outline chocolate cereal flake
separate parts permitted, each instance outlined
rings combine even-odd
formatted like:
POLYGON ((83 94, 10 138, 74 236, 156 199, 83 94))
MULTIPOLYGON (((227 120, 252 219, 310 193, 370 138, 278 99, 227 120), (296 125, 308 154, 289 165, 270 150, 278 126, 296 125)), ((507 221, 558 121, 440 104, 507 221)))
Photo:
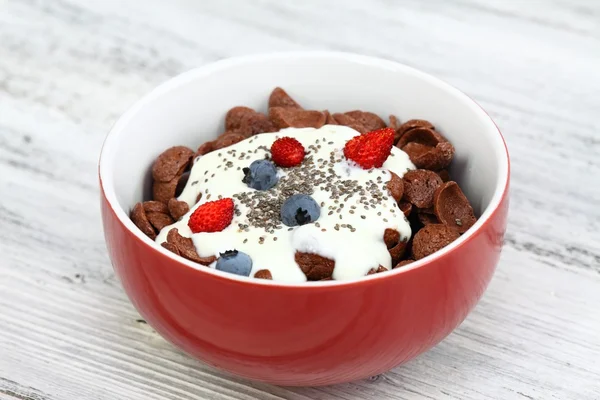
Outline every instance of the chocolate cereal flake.
POLYGON ((333 117, 328 110, 326 110, 322 112, 325 114, 326 118, 325 124, 328 125, 339 125, 338 123, 333 117))
POLYGON ((179 252, 181 256, 187 259, 207 266, 218 259, 214 256, 204 257, 200 257, 197 253, 191 238, 187 238, 180 235, 177 228, 173 228, 168 232, 167 237, 167 242, 175 246, 179 252))
POLYGON ((387 188, 390 194, 397 203, 402 199, 404 192, 404 183, 402 179, 398 175, 391 171, 389 171, 391 175, 390 179, 387 183, 387 188))
POLYGON ((247 137, 261 133, 277 131, 276 130, 269 118, 264 114, 256 111, 248 107, 238 106, 229 110, 225 118, 225 129, 228 131, 242 134, 247 137))
POLYGON ((437 171, 438 176, 439 175, 443 182, 447 182, 451 180, 450 177, 449 173, 447 169, 444 169, 437 171))
POLYGON ((309 281, 314 281, 323 280, 327 278, 331 278, 332 276, 335 265, 335 261, 318 255, 310 253, 296 252, 295 255, 295 260, 309 281))
POLYGON ((257 271, 254 276, 254 278, 272 280, 272 275, 269 269, 263 269, 258 271, 257 271))
POLYGON ((144 201, 143 204, 144 211, 147 213, 150 212, 165 213, 165 214, 169 212, 168 208, 167 207, 164 203, 157 201, 144 201))
POLYGON ((276 87, 272 92, 269 98, 268 104, 269 108, 276 107, 289 108, 302 110, 302 107, 295 101, 280 87, 276 87))
POLYGON ((151 212, 146 213, 148 221, 155 227, 157 231, 161 230, 166 226, 170 225, 174 223, 174 221, 169 214, 163 213, 151 212))
POLYGON ((401 150, 405 152, 409 157, 414 164, 414 160, 430 151, 433 147, 419 143, 415 142, 411 142, 404 146, 401 150))
POLYGON ((412 210, 412 204, 406 201, 402 201, 398 203, 398 205, 401 211, 404 213, 405 217, 407 217, 411 214, 412 210))
POLYGON ((166 204, 171 198, 175 197, 176 191, 178 184, 179 180, 179 176, 175 176, 171 181, 165 182, 155 181, 153 185, 153 199, 156 201, 162 202, 166 204))
POLYGON ((168 149, 159 155, 152 168, 152 174, 155 181, 162 182, 169 182, 183 174, 184 171, 190 163, 194 154, 192 150, 184 146, 176 146, 168 149))
POLYGON ((414 262, 416 260, 410 259, 406 259, 408 260, 403 260, 396 264, 393 268, 393 269, 400 268, 414 262))
POLYGON ((148 219, 144 210, 142 203, 137 203, 132 210, 130 216, 134 224, 145 234, 149 237, 154 240, 156 237, 156 232, 154 228, 148 219))
POLYGON ((440 223, 437 218, 435 214, 430 213, 424 210, 420 210, 417 212, 417 216, 419 221, 422 225, 436 224, 440 223))
POLYGON ((408 171, 403 177, 404 183, 404 199, 419 208, 428 208, 433 206, 433 196, 435 191, 442 183, 441 178, 434 172, 421 169, 408 171))
POLYGON ((161 245, 161 246, 175 254, 180 255, 180 253, 176 246, 173 244, 167 242, 163 242, 161 245))
POLYGON ((168 202, 168 210, 174 220, 178 221, 189 211, 189 207, 187 203, 183 201, 180 201, 175 198, 171 198, 168 202))
POLYGON ((348 115, 340 113, 336 113, 332 115, 339 125, 347 126, 361 133, 365 133, 369 131, 364 125, 355 119, 348 115))
POLYGON ((407 247, 408 242, 404 241, 399 241, 396 246, 393 247, 388 250, 392 260, 392 265, 395 265, 405 254, 407 247))
POLYGON ((195 154, 194 157, 202 156, 211 152, 214 150, 214 142, 216 141, 208 141, 201 145, 200 145, 195 154))
POLYGON ((404 134, 413 129, 419 128, 423 128, 434 129, 434 127, 429 121, 418 119, 413 119, 406 122, 401 125, 396 129, 398 140, 401 139, 404 134))
POLYGON ((419 168, 433 170, 439 170, 448 167, 452 161, 455 149, 449 142, 442 142, 431 148, 426 152, 411 157, 411 161, 419 168))
POLYGON ((395 247, 398 243, 400 239, 400 234, 397 230, 388 228, 384 231, 383 239, 388 249, 395 247))
POLYGON ((437 132, 432 129, 420 127, 409 130, 398 140, 396 146, 400 148, 404 147, 407 143, 418 143, 433 147, 440 143, 446 140, 437 132))
POLYGON ((388 126, 393 129, 396 130, 398 130, 400 126, 400 123, 398 118, 394 115, 389 115, 388 120, 389 118, 389 122, 388 126))
POLYGON ((230 146, 243 140, 247 138, 247 136, 241 133, 234 132, 230 131, 226 131, 226 132, 219 136, 215 142, 213 146, 215 151, 230 146))
POLYGON ((416 261, 427 256, 443 248, 455 240, 460 236, 457 231, 443 224, 432 224, 424 227, 415 234, 412 245, 412 253, 416 261))
POLYGON ((308 127, 319 128, 325 124, 326 120, 326 115, 322 112, 314 110, 303 110, 291 108, 271 107, 269 110, 269 116, 276 128, 281 129, 290 127, 299 128, 304 128, 308 127))
POLYGON ((434 208, 435 214, 440 222, 455 230, 460 233, 467 231, 477 220, 474 214, 473 209, 468 200, 456 182, 450 180, 437 188, 434 194, 434 208))
POLYGON ((368 271, 366 275, 372 275, 377 273, 386 272, 388 271, 387 268, 384 267, 380 265, 377 269, 373 268, 372 268, 368 271))
POLYGON ((366 131, 372 131, 380 129, 387 127, 386 126, 385 122, 377 115, 373 113, 359 110, 355 110, 344 113, 346 115, 352 118, 363 126, 368 130, 366 131))

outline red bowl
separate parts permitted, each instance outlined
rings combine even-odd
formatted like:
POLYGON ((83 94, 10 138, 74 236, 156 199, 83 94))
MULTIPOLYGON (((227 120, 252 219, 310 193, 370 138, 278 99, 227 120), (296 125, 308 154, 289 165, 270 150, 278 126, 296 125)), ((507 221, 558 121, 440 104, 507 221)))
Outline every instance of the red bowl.
POLYGON ((324 385, 356 380, 384 372, 419 355, 439 342, 460 324, 481 297, 492 276, 501 251, 508 209, 509 157, 502 136, 489 116, 467 96, 433 77, 394 62, 344 53, 306 52, 252 56, 225 60, 187 72, 161 85, 137 103, 118 121, 105 140, 99 167, 103 224, 110 258, 126 292, 138 311, 158 333, 191 355, 214 366, 243 377, 281 385, 324 385), (363 109, 383 115, 396 114, 402 120, 421 118, 431 120, 457 148, 451 172, 471 201, 480 218, 476 224, 458 240, 433 255, 400 269, 353 281, 286 284, 235 276, 194 264, 163 249, 141 233, 127 217, 132 206, 148 192, 150 166, 157 155, 167 147, 178 144, 194 147, 219 134, 226 110, 241 104, 265 110, 267 96, 275 86, 282 86, 307 108, 339 110, 363 109))

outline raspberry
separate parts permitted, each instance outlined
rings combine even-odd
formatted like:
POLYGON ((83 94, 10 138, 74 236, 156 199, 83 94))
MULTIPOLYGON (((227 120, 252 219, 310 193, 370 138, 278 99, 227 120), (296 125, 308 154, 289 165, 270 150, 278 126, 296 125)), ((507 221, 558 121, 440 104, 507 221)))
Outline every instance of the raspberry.
POLYGON ((363 169, 378 168, 382 166, 390 154, 393 143, 395 131, 391 128, 384 128, 362 134, 353 138, 347 142, 344 148, 344 154, 346 158, 355 162, 363 169))
POLYGON ((271 157, 274 163, 282 167, 291 167, 299 165, 303 160, 305 156, 305 149, 299 141, 290 137, 284 137, 276 140, 271 147, 271 157))
POLYGON ((188 222, 189 227, 193 233, 206 232, 219 232, 229 226, 233 218, 234 210, 234 201, 230 198, 226 198, 218 200, 207 202, 198 207, 192 214, 188 222))

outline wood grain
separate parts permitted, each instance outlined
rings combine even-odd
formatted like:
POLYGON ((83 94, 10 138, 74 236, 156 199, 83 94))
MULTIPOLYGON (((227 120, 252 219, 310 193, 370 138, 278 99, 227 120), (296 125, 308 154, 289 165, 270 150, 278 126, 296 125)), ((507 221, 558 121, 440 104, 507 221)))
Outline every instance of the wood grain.
POLYGON ((319 0, 301 2, 210 0, 142 1, 0 0, 0 375, 0 399, 50 400, 79 398, 102 399, 599 399, 600 393, 600 125, 597 114, 600 109, 600 3, 591 0, 505 1, 498 0, 406 1, 331 1, 326 9, 319 0), (353 51, 390 58, 430 72, 461 88, 486 108, 504 132, 512 158, 512 188, 509 227, 498 272, 480 304, 457 331, 431 351, 404 366, 368 380, 325 388, 283 388, 238 380, 191 359, 164 341, 140 318, 117 283, 104 247, 99 215, 96 163, 105 132, 131 103, 161 81, 197 65, 230 56, 265 51, 317 48, 353 51))

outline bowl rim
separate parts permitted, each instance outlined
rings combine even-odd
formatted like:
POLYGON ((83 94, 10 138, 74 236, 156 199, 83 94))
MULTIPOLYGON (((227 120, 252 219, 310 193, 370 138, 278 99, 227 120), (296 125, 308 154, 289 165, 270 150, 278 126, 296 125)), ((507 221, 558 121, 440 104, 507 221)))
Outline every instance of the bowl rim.
POLYGON ((263 53, 226 58, 194 68, 173 77, 160 84, 134 103, 114 124, 106 136, 99 156, 98 173, 101 193, 110 209, 123 227, 151 250, 156 251, 182 266, 191 268, 201 273, 206 273, 233 283, 291 288, 301 288, 305 290, 328 287, 345 287, 362 283, 369 284, 381 279, 389 279, 433 264, 471 241, 482 228, 488 224, 499 209, 508 193, 510 177, 510 160, 506 142, 498 127, 487 112, 473 99, 458 89, 442 80, 417 69, 392 60, 346 52, 332 51, 291 51, 283 52, 263 53), (491 200, 475 224, 457 240, 431 255, 400 268, 391 270, 382 274, 374 274, 350 280, 291 283, 260 279, 236 275, 205 267, 183 258, 158 245, 138 229, 118 202, 111 175, 115 151, 118 146, 118 134, 125 129, 131 119, 148 103, 168 92, 198 78, 206 76, 221 69, 239 66, 250 63, 289 58, 293 59, 312 58, 328 58, 366 65, 372 67, 404 72, 439 86, 452 93, 459 99, 489 120, 495 134, 495 148, 500 156, 500 165, 499 178, 491 200))

